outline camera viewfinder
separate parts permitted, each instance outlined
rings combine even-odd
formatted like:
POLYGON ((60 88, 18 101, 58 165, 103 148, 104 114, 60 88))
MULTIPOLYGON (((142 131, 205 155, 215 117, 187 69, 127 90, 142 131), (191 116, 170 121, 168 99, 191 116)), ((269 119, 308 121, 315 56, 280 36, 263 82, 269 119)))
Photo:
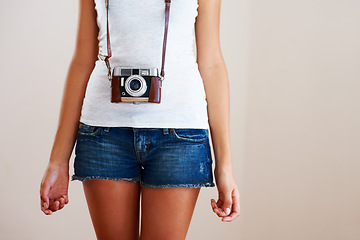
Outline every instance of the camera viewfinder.
POLYGON ((124 76, 130 76, 131 74, 131 69, 121 69, 121 75, 124 76))
POLYGON ((133 75, 138 75, 139 73, 139 69, 133 69, 133 75))
POLYGON ((146 76, 150 75, 149 69, 141 69, 141 74, 139 75, 146 76))

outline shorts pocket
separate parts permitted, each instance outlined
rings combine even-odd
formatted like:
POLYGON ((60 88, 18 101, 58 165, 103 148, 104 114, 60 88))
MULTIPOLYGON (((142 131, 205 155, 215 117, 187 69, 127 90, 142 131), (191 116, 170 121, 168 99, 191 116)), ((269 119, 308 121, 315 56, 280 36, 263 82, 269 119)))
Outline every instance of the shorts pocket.
POLYGON ((171 135, 175 140, 189 142, 206 142, 208 138, 208 130, 206 129, 193 129, 171 128, 170 131, 171 135))
POLYGON ((81 122, 79 122, 78 136, 96 136, 100 134, 102 129, 102 127, 98 126, 92 126, 85 124, 81 122))

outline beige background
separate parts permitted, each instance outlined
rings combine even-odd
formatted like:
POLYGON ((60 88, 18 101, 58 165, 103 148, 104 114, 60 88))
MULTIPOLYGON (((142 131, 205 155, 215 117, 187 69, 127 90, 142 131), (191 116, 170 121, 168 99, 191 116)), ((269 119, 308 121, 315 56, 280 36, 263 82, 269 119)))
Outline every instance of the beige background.
MULTIPOLYGON (((222 3, 221 29, 221 44, 229 74, 231 90, 231 138, 233 154, 233 166, 241 197, 241 216, 231 223, 224 223, 211 211, 210 198, 217 198, 216 188, 202 188, 187 240, 217 239, 238 240, 356 240, 360 239, 360 81, 360 2, 356 0, 310 0, 296 1, 274 0, 247 0, 237 1, 229 0, 222 3)), ((50 216, 43 215, 39 206, 39 185, 47 163, 56 130, 63 88, 68 66, 74 49, 78 10, 76 0, 2 1, 0 3, 1 54, 0 65, 0 78, 3 85, 0 89, 1 123, 0 146, 0 239, 95 239, 81 183, 77 181, 71 182, 69 190, 70 202, 64 209, 50 216)), ((72 172, 73 156, 70 163, 72 172)))

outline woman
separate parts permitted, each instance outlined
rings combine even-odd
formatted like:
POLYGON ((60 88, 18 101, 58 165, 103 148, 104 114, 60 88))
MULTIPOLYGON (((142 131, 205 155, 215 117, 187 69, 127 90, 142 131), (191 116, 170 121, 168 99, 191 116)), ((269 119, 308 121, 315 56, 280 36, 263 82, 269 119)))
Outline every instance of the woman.
MULTIPOLYGON (((139 239, 139 208, 141 195, 141 230, 140 239, 185 239, 201 187, 213 187, 212 162, 208 132, 209 126, 215 157, 214 173, 218 192, 218 200, 211 199, 212 210, 225 222, 230 222, 239 216, 239 193, 233 175, 230 142, 229 119, 229 89, 227 72, 220 48, 219 26, 221 0, 192 0, 172 1, 169 20, 165 69, 166 75, 162 85, 161 103, 110 103, 110 91, 106 64, 98 58, 98 53, 107 55, 106 20, 105 0, 80 0, 80 12, 76 46, 67 77, 61 109, 58 127, 49 162, 40 186, 40 197, 41 209, 47 216, 63 208, 68 202, 69 160, 76 141, 73 180, 81 180, 95 231, 99 239, 139 239), (195 35, 197 57, 191 54, 195 35)), ((156 66, 160 69, 165 7, 163 0, 137 1, 110 0, 108 13, 110 38, 112 51, 111 66, 156 66)))

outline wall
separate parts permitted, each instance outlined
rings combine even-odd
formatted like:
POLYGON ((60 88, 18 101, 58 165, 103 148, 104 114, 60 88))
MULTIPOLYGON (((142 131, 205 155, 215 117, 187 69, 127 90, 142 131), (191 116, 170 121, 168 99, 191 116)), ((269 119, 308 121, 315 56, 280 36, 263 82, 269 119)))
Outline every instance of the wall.
MULTIPOLYGON (((211 211, 210 198, 217 198, 216 188, 202 188, 187 239, 266 240, 351 240, 360 239, 360 190, 359 186, 360 148, 360 28, 360 2, 353 0, 322 0, 286 1, 244 0, 240 1, 223 1, 221 12, 221 44, 229 75, 231 96, 231 137, 234 173, 240 192, 241 216, 231 223, 224 223, 211 211)), ((0 1, 0 20, 2 55, 0 61, 1 97, 0 174, 0 239, 96 239, 80 181, 71 182, 69 190, 70 202, 64 209, 50 216, 43 215, 39 206, 39 185, 49 157, 56 130, 64 83, 75 43, 77 20, 77 1, 14 1, 0 1)), ((72 173, 73 155, 70 164, 72 173)))

